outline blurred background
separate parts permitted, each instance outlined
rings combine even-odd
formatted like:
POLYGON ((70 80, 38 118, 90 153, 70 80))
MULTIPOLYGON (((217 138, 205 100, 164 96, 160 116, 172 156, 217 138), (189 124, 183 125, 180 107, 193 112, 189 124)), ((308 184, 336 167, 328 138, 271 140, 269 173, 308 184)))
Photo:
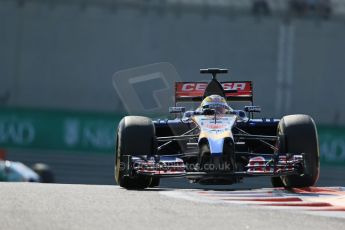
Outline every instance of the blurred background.
POLYGON ((262 117, 281 117, 286 114, 302 113, 309 114, 314 118, 318 126, 322 166, 337 169, 336 173, 345 178, 345 13, 345 0, 48 0, 0 0, 0 156, 4 159, 22 162, 29 165, 39 162, 47 163, 54 171, 56 182, 69 183, 113 184, 114 141, 117 124, 124 114, 141 113, 162 114, 173 101, 173 82, 177 80, 190 81, 207 80, 209 76, 200 76, 199 69, 209 67, 230 68, 230 74, 223 79, 230 80, 252 80, 254 84, 254 102, 262 107, 262 117), (131 91, 126 90, 130 82, 133 86, 131 91), (135 88, 134 83, 145 81, 135 88))

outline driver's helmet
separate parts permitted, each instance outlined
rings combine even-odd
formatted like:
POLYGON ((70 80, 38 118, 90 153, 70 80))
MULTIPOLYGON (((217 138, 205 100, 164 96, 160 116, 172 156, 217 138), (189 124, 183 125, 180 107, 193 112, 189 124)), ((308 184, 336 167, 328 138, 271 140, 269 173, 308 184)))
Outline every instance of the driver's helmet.
POLYGON ((219 114, 224 114, 232 110, 228 105, 225 99, 222 97, 218 95, 209 95, 211 96, 207 96, 202 102, 201 105, 201 109, 213 109, 219 114))

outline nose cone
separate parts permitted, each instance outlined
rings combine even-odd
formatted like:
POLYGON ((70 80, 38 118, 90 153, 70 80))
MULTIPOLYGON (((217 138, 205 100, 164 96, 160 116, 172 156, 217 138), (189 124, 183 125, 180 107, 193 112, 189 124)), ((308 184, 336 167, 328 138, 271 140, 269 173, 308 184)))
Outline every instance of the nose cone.
POLYGON ((221 156, 223 153, 224 138, 218 139, 209 138, 208 140, 211 156, 221 156))
POLYGON ((236 122, 237 116, 233 115, 226 115, 224 116, 200 116, 194 117, 195 122, 197 123, 200 128, 199 144, 206 140, 207 140, 210 150, 211 156, 220 156, 223 154, 224 146, 224 140, 230 139, 233 140, 232 128, 236 122))

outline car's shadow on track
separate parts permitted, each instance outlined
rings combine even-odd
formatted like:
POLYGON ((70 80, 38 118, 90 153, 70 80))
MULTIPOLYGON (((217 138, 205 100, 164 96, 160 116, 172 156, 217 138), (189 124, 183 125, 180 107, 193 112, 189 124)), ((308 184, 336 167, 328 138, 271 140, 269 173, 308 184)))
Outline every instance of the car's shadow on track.
POLYGON ((159 187, 152 188, 148 188, 142 191, 150 192, 151 191, 163 191, 184 190, 188 190, 211 191, 237 191, 250 190, 264 188, 270 188, 271 186, 269 179, 265 178, 257 178, 254 180, 251 178, 247 180, 243 183, 230 185, 207 185, 193 184, 189 183, 187 179, 181 178, 165 178, 167 179, 162 179, 159 187))
POLYGON ((257 188, 250 188, 232 189, 226 189, 212 188, 192 188, 194 189, 188 188, 175 188, 163 187, 160 187, 156 188, 148 188, 140 191, 151 192, 169 191, 180 190, 190 190, 207 191, 229 191, 227 192, 234 191, 243 191, 255 189, 257 188))
MULTIPOLYGON (((273 188, 270 182, 270 178, 266 177, 256 177, 254 178, 245 178, 242 183, 230 185, 210 186, 195 184, 190 184, 187 179, 183 178, 167 178, 161 179, 160 187, 153 188, 149 188, 142 191, 149 192, 181 190, 189 190, 193 189, 203 191, 240 191, 257 189, 268 188, 273 188)), ((321 173, 320 178, 316 186, 319 187, 339 187, 337 186, 345 187, 344 172, 344 167, 330 167, 324 166, 321 173)))

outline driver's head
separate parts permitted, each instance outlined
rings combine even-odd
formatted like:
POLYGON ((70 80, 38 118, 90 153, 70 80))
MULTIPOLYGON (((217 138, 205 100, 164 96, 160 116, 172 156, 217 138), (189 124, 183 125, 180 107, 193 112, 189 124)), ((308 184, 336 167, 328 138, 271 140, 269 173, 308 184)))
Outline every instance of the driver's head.
POLYGON ((202 109, 213 109, 219 114, 224 114, 230 110, 232 110, 231 109, 226 102, 226 100, 222 97, 218 95, 211 95, 209 96, 208 96, 202 101, 201 106, 202 109))

